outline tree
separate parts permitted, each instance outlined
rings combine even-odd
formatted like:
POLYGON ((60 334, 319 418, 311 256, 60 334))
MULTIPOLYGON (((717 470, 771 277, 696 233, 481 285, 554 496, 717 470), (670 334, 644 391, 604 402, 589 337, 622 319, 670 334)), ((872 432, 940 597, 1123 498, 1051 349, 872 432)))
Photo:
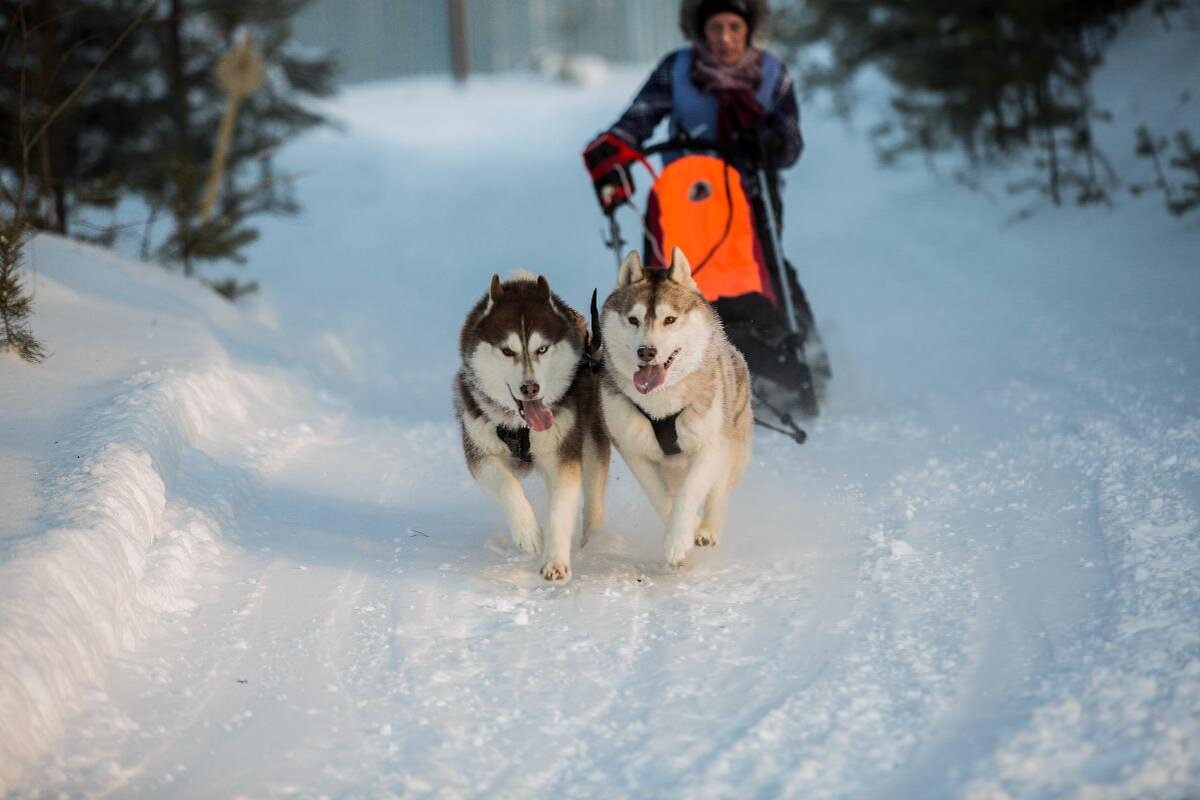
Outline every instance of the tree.
MULTIPOLYGON (((132 194, 145 202, 144 254, 194 274, 197 262, 242 261, 241 250, 258 236, 250 221, 259 213, 285 214, 297 211, 289 179, 275 174, 273 159, 283 142, 323 120, 303 105, 303 98, 332 92, 333 60, 291 47, 289 21, 305 0, 6 0, 0 40, 17 43, 0 51, 0 137, 13 130, 41 130, 31 153, 28 137, 0 138, 0 184, 8 201, 21 203, 20 216, 38 228, 110 242, 131 222, 114 218, 118 202, 132 194), (267 84, 242 107, 216 214, 207 222, 201 215, 201 197, 225 100, 215 76, 215 61, 245 32, 253 35, 267 64, 267 84), (154 229, 163 217, 173 224, 161 235, 154 229), (106 225, 97 222, 106 214, 112 218, 106 225)), ((223 294, 235 295, 247 288, 229 279, 219 283, 223 294)))
MULTIPOLYGON (((283 143, 324 120, 301 103, 302 96, 323 96, 332 92, 333 60, 291 49, 289 20, 308 0, 257 0, 252 4, 233 0, 171 0, 159 36, 161 59, 167 65, 165 106, 167 113, 150 146, 149 158, 135 176, 139 191, 148 199, 154 214, 167 210, 175 224, 155 252, 160 259, 180 263, 189 275, 198 261, 243 260, 240 250, 258 237, 247 221, 259 214, 288 214, 297 212, 290 179, 276 175, 273 159, 283 143), (216 61, 244 33, 252 34, 267 66, 268 81, 242 105, 216 214, 206 221, 202 212, 203 189, 226 98, 216 78, 216 61)), ((223 294, 238 293, 236 281, 225 281, 223 294)))
MULTIPOLYGON (((1118 179, 1093 134, 1093 124, 1109 116, 1096 107, 1090 89, 1090 77, 1101 62, 1105 48, 1134 8, 1145 0, 970 0, 866 0, 850 3, 833 0, 808 0, 791 6, 782 16, 782 38, 798 48, 823 41, 831 54, 823 63, 809 59, 805 73, 806 84, 834 90, 845 108, 849 84, 863 67, 876 66, 895 86, 890 116, 873 131, 882 158, 887 162, 907 153, 961 149, 973 166, 1032 153, 1033 175, 1010 184, 1012 192, 1035 190, 1057 205, 1070 198, 1082 205, 1109 202, 1118 179)), ((1176 0, 1157 0, 1156 7, 1162 14, 1177 6, 1176 0)))
POLYGON ((44 347, 33 335, 27 320, 32 312, 32 300, 25 290, 19 271, 25 232, 17 225, 6 225, 0 228, 0 351, 11 350, 24 360, 32 362, 41 362, 45 355, 44 347))
POLYGON ((1165 206, 1172 215, 1181 216, 1200 208, 1200 150, 1187 130, 1179 130, 1174 137, 1174 155, 1172 155, 1172 143, 1165 137, 1153 135, 1147 126, 1143 125, 1137 129, 1137 155, 1151 163, 1155 177, 1151 183, 1133 183, 1129 189, 1136 195, 1153 188, 1162 192, 1165 206))

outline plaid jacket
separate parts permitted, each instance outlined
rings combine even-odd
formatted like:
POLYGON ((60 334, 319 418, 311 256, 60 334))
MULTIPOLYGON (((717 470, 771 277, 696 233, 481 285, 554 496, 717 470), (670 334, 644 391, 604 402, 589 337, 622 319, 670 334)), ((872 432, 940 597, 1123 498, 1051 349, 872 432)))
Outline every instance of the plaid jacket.
MULTIPOLYGON (((678 50, 666 56, 653 71, 628 108, 611 129, 637 147, 642 146, 665 116, 671 113, 673 106, 672 77, 678 50)), ((782 148, 778 155, 778 165, 782 168, 795 164, 804 148, 799 122, 799 112, 793 82, 785 66, 781 65, 779 80, 768 107, 764 109, 766 126, 778 133, 782 141, 782 148)))

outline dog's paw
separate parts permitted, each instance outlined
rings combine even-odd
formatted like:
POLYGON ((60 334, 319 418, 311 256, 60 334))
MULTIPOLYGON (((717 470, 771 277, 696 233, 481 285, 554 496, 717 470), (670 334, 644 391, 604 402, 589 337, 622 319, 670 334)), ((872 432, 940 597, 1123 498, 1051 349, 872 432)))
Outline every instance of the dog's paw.
POLYGON ((511 531, 512 537, 516 546, 526 553, 535 554, 541 554, 542 536, 540 528, 535 518, 531 518, 523 524, 514 526, 511 531))
POLYGON ((699 547, 716 547, 719 543, 719 535, 705 526, 702 526, 697 529, 694 540, 695 545, 699 547))
POLYGON ((540 573, 545 580, 553 582, 565 582, 571 578, 571 570, 569 564, 565 562, 555 561, 548 561, 541 566, 540 573))
POLYGON ((692 541, 690 537, 674 537, 668 536, 665 543, 664 553, 666 562, 670 567, 677 567, 682 565, 692 545, 692 541))

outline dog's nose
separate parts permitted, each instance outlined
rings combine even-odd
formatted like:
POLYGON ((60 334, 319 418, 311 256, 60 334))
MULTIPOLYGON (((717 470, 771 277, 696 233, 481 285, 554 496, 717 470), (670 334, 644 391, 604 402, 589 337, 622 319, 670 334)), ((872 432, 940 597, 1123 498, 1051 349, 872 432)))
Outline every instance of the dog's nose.
POLYGON ((637 355, 640 360, 645 363, 653 361, 658 353, 655 347, 639 347, 637 350, 637 355))
POLYGON ((540 386, 535 381, 528 381, 521 384, 520 391, 523 397, 527 399, 531 399, 537 396, 540 390, 540 386))

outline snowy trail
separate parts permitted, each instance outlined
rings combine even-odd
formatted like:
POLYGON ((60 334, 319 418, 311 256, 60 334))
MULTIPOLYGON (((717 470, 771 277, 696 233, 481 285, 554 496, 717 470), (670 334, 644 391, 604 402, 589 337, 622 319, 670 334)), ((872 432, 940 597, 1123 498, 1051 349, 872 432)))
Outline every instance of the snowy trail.
MULTIPOLYGON (((879 171, 861 137, 819 117, 805 122, 810 152, 789 185, 787 238, 834 357, 833 396, 803 449, 763 432, 733 506, 727 540, 677 573, 658 566, 659 528, 626 468, 615 457, 605 530, 575 558, 572 582, 548 587, 506 539, 497 510, 465 473, 447 399, 458 323, 491 274, 520 266, 543 272, 578 305, 613 272, 578 163, 578 145, 627 98, 639 74, 589 93, 517 79, 484 80, 461 92, 432 81, 361 87, 337 101, 349 133, 317 133, 290 152, 298 169, 324 164, 304 187, 305 217, 270 225, 252 261, 278 304, 278 332, 271 342, 222 334, 230 385, 242 386, 239 424, 217 403, 203 434, 184 438, 162 502, 208 514, 221 534, 181 593, 190 608, 165 612, 136 647, 121 649, 66 721, 68 731, 27 767, 13 797, 411 796, 962 797, 1183 797, 1200 791, 1200 294, 1193 231, 1145 205, 1104 213, 1049 209, 1020 226, 1002 226, 995 201, 914 170, 879 171)), ((177 357, 182 381, 209 356, 177 357)))
MULTIPOLYGON (((516 796, 554 792, 581 797, 668 784, 691 796, 732 796, 748 785, 767 796, 923 796, 931 784, 957 795, 1038 704, 1055 702, 1041 677, 1058 675, 1069 685, 1084 678, 1072 662, 1107 639, 1117 616, 1111 532, 1102 518, 1104 455, 1094 445, 1123 453, 1137 428, 1103 424, 1093 445, 1063 434, 1062 421, 1045 422, 1046 413, 1094 415, 1092 392, 1065 381, 1039 398, 1013 388, 995 399, 1027 433, 986 450, 974 444, 987 430, 930 431, 905 420, 830 416, 804 463, 784 441, 761 437, 751 475, 753 508, 741 498, 739 533, 679 575, 655 567, 656 538, 628 474, 618 466, 606 532, 577 559, 575 579, 566 587, 543 586, 531 561, 508 545, 492 509, 459 468, 453 428, 330 419, 261 470, 243 494, 227 533, 234 556, 205 578, 198 611, 154 647, 119 660, 105 698, 79 723, 82 732, 38 779, 39 790, 122 796, 386 794, 516 796), (847 485, 842 469, 860 468, 869 449, 872 471, 847 485), (458 477, 433 485, 413 478, 417 473, 458 477)), ((991 797, 992 782, 974 788, 991 797)))
MULTIPOLYGON (((40 786, 73 793, 95 787, 96 773, 114 758, 126 765, 104 790, 122 796, 152 796, 166 789, 196 794, 237 790, 376 793, 425 787, 513 795, 567 785, 589 795, 590 762, 629 762, 628 791, 660 772, 683 775, 720 753, 782 700, 786 686, 810 685, 824 668, 837 637, 830 630, 848 611, 849 554, 811 540, 783 561, 749 551, 743 563, 696 567, 679 576, 653 565, 653 538, 631 548, 619 531, 643 516, 625 473, 614 482, 612 530, 578 558, 576 579, 566 588, 543 587, 531 561, 502 540, 489 508, 469 493, 463 512, 447 516, 443 503, 466 486, 427 501, 426 511, 385 478, 403 471, 394 454, 412 452, 412 436, 400 431, 393 442, 372 429, 370 448, 354 436, 314 446, 263 482, 234 524, 246 556, 211 578, 214 598, 152 654, 123 659, 111 684, 132 689, 82 726, 87 731, 121 730, 112 708, 139 722, 120 752, 94 753, 95 742, 80 738, 80 753, 64 757, 72 774, 40 786), (288 480, 290 471, 303 485, 317 465, 337 464, 354 455, 356 497, 323 497, 288 480), (659 752, 688 719, 695 723, 694 741, 682 751, 659 752), (733 734, 713 737, 710 722, 724 716, 733 734), (788 614, 762 614, 762 604, 787 603, 788 614), (84 766, 89 750, 100 762, 84 766)), ((430 444, 457 459, 440 434, 430 444)))

